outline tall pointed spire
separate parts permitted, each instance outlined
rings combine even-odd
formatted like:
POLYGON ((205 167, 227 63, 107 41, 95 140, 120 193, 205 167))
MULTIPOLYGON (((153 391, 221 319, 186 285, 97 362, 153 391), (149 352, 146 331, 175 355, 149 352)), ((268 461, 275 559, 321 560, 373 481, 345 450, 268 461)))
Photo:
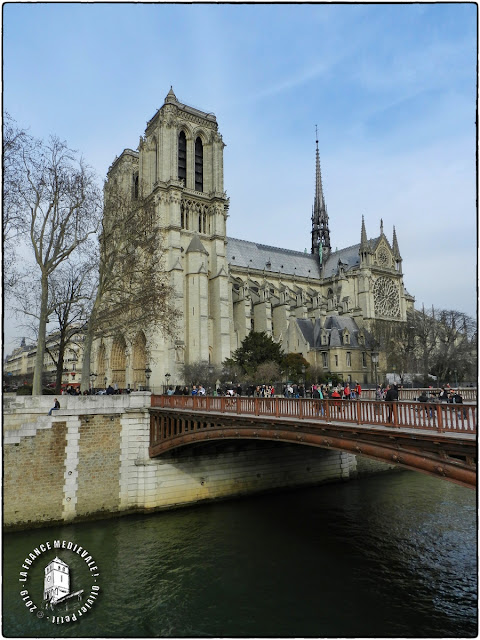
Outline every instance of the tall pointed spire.
POLYGON ((367 237, 365 224, 364 220, 364 216, 362 214, 361 240, 360 247, 360 252, 364 252, 367 251, 368 247, 368 241, 367 237))
POLYGON ((397 238, 396 234, 395 225, 393 228, 393 239, 392 248, 394 256, 397 259, 401 259, 401 255, 400 252, 397 238))
POLYGON ((328 225, 328 219, 323 192, 318 143, 318 131, 316 125, 316 177, 315 198, 312 213, 312 246, 311 253, 319 256, 320 263, 327 259, 331 250, 330 241, 330 237, 328 225))

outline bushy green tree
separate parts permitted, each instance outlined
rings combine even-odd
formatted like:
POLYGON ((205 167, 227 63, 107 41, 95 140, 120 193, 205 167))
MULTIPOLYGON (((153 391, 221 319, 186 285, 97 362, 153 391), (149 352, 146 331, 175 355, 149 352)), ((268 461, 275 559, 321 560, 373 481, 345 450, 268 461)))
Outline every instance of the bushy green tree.
POLYGON ((311 366, 300 353, 289 353, 284 356, 282 360, 282 366, 288 378, 296 382, 303 382, 303 376, 302 367, 305 367, 305 370, 311 366))
POLYGON ((243 372, 250 375, 253 374, 259 365, 268 361, 275 362, 281 365, 283 357, 280 345, 264 332, 258 332, 252 331, 246 336, 241 345, 224 364, 228 367, 236 364, 240 366, 243 372))

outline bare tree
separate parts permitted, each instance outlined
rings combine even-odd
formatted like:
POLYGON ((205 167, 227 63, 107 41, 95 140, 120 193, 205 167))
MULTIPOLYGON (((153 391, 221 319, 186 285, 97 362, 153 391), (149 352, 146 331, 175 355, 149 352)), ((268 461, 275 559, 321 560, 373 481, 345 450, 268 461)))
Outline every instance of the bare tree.
POLYGON ((56 367, 56 376, 55 389, 58 394, 61 388, 65 357, 68 348, 70 347, 75 359, 78 355, 77 350, 72 347, 76 337, 84 335, 87 320, 91 290, 92 271, 90 266, 83 261, 77 262, 70 260, 55 272, 52 283, 50 302, 51 313, 56 319, 57 330, 55 334, 56 339, 47 341, 46 350, 52 359, 56 367))
POLYGON ((269 384, 280 380, 281 374, 281 370, 280 366, 277 362, 271 361, 266 361, 258 366, 256 370, 256 377, 258 381, 264 383, 269 384))
POLYGON ((423 307, 421 311, 415 310, 408 315, 406 323, 393 323, 379 320, 372 324, 372 330, 380 350, 385 352, 389 367, 395 366, 403 380, 405 373, 417 373, 420 367, 424 384, 428 382, 429 376, 436 376, 438 381, 461 380, 474 374, 477 353, 476 338, 476 322, 464 313, 454 310, 435 309, 427 310, 423 307))
POLYGON ((26 131, 18 127, 15 121, 9 114, 5 112, 3 124, 3 217, 2 221, 3 239, 3 277, 4 293, 9 296, 19 281, 19 273, 17 267, 18 240, 23 236, 26 229, 26 221, 21 194, 22 158, 22 149, 29 145, 33 147, 36 144, 32 137, 28 135, 26 131))
POLYGON ((97 231, 101 206, 101 195, 95 175, 78 154, 67 147, 66 143, 53 136, 46 142, 20 136, 17 140, 19 147, 18 173, 15 179, 15 197, 12 196, 12 210, 20 212, 26 221, 28 244, 33 252, 40 283, 38 321, 38 340, 34 371, 32 395, 40 395, 45 347, 46 330, 49 314, 49 294, 53 274, 71 255, 84 242, 97 231))
POLYGON ((105 185, 104 213, 98 248, 98 268, 96 289, 92 299, 85 340, 81 387, 83 391, 88 388, 91 363, 91 353, 93 340, 122 334, 125 338, 132 337, 141 329, 149 331, 151 336, 158 330, 170 338, 175 335, 178 313, 173 303, 173 290, 163 266, 162 235, 155 220, 155 205, 153 196, 142 197, 142 190, 134 196, 130 191, 123 189, 112 180, 105 185))
MULTIPOLYGON (((384 352, 386 356, 386 363, 387 369, 391 368, 395 368, 398 372, 403 383, 406 373, 411 373, 417 371, 417 353, 415 346, 421 344, 420 335, 416 332, 420 330, 420 325, 416 328, 414 314, 407 314, 407 322, 394 322, 382 320, 376 320, 371 326, 370 342, 373 348, 384 352)), ((424 350, 427 355, 429 350, 424 350)), ((425 338, 428 339, 428 331, 425 338)))
POLYGON ((476 334, 476 324, 474 320, 462 312, 455 310, 432 310, 432 317, 436 318, 433 326, 435 345, 430 360, 430 373, 436 376, 439 381, 444 382, 463 380, 474 375, 477 353, 474 338, 476 334))
POLYGON ((222 380, 222 371, 221 367, 209 364, 210 363, 201 361, 183 365, 183 379, 188 384, 202 384, 208 388, 214 390, 217 380, 222 380))

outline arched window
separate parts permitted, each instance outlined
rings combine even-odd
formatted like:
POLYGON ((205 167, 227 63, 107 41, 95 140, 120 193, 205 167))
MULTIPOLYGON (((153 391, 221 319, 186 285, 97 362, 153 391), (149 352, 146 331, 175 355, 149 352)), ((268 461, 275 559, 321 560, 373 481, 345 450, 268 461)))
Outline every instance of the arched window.
POLYGON ((114 339, 112 346, 110 364, 111 362, 111 367, 112 383, 114 386, 116 383, 119 388, 125 388, 126 358, 126 343, 122 335, 114 339))
POLYGON ((197 137, 195 144, 195 191, 203 191, 203 145, 200 137, 197 137))
POLYGON ((133 174, 132 181, 133 198, 138 200, 139 194, 139 176, 138 172, 134 172, 133 174))
POLYGON ((187 153, 186 138, 185 134, 182 130, 179 135, 178 142, 178 179, 181 180, 183 179, 186 186, 186 175, 187 157, 187 153))
POLYGON ((158 178, 158 146, 157 141, 158 140, 154 139, 153 148, 153 172, 152 181, 154 185, 157 182, 158 178))
POLYGON ((143 332, 139 332, 133 344, 133 389, 138 390, 146 385, 145 369, 147 361, 146 352, 146 339, 143 332))

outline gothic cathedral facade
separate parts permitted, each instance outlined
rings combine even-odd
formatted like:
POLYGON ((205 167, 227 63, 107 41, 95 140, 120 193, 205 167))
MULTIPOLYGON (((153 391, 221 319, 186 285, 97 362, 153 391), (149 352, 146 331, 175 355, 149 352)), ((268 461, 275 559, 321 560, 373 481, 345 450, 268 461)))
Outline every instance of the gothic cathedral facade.
POLYGON ((380 221, 380 235, 368 239, 364 221, 359 222, 360 244, 335 251, 331 249, 329 222, 323 191, 318 146, 316 142, 316 185, 311 220, 311 253, 299 252, 227 237, 229 202, 224 189, 223 160, 224 145, 215 116, 180 103, 171 88, 162 106, 148 123, 137 150, 126 149, 111 165, 107 179, 120 180, 126 189, 138 190, 139 186, 154 197, 157 222, 163 234, 164 265, 175 293, 175 302, 181 318, 175 340, 151 334, 148 327, 141 327, 135 341, 130 344, 121 336, 96 344, 93 361, 99 376, 120 387, 138 388, 145 384, 144 369, 151 368, 150 387, 160 389, 166 380, 172 384, 183 384, 182 365, 200 362, 221 365, 235 350, 250 331, 263 331, 281 343, 284 353, 301 353, 310 364, 322 370, 339 374, 344 380, 373 381, 371 323, 376 319, 404 323, 414 302, 403 286, 402 261, 395 230, 391 242, 387 239, 380 221))

